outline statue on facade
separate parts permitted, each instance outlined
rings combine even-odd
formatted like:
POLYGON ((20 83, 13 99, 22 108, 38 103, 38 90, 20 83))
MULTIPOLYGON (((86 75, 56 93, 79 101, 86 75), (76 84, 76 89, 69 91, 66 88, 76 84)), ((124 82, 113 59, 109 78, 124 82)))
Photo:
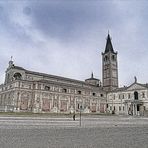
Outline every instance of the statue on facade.
POLYGON ((134 80, 135 78, 135 83, 137 83, 137 77, 135 75, 134 80))

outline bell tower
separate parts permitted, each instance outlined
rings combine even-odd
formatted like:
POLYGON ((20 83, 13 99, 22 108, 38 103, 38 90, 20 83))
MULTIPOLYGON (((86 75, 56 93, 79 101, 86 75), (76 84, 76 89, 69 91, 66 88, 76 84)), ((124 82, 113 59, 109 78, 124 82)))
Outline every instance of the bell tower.
POLYGON ((111 91, 117 88, 118 88, 118 67, 117 56, 117 52, 114 52, 114 51, 109 33, 108 34, 106 44, 105 50, 103 54, 102 52, 102 78, 103 86, 104 90, 109 91, 111 91))

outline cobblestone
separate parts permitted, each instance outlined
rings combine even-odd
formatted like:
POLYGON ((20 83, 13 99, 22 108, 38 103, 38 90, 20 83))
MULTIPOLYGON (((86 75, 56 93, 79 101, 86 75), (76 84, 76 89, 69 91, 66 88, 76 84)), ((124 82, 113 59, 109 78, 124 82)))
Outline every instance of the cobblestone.
POLYGON ((126 117, 106 117, 99 117, 94 118, 88 117, 82 117, 82 127, 79 126, 79 117, 74 121, 69 118, 44 118, 36 117, 38 118, 28 117, 0 117, 0 148, 108 148, 106 147, 113 148, 148 148, 148 139, 147 141, 148 133, 148 118, 126 117))

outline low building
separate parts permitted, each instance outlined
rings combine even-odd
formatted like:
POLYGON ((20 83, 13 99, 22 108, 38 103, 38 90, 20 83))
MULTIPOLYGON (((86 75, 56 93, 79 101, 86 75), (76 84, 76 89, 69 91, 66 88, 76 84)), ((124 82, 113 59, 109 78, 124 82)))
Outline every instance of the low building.
POLYGON ((135 82, 129 86, 128 87, 118 88, 112 91, 113 92, 108 92, 107 97, 107 112, 112 113, 118 114, 133 115, 139 115, 144 116, 142 115, 147 115, 148 107, 148 84, 143 84, 137 83, 137 80, 135 80, 135 82))

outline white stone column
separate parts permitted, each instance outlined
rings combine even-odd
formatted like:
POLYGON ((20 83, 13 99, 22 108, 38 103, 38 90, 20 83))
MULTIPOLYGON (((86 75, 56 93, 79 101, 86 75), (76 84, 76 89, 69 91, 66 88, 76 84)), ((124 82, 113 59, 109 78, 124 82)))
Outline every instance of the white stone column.
POLYGON ((129 115, 129 104, 127 102, 127 115, 129 115))
POLYGON ((132 105, 133 111, 133 115, 135 115, 135 111, 134 104, 132 105))
POLYGON ((76 103, 77 100, 74 94, 74 101, 75 105, 74 109, 76 113, 77 108, 77 104, 76 103))
POLYGON ((98 111, 98 100, 97 98, 96 110, 97 113, 98 111))
POLYGON ((42 111, 43 102, 42 98, 43 100, 42 93, 43 92, 40 92, 40 111, 42 111))
POLYGON ((98 104, 98 108, 99 108, 98 112, 100 113, 100 99, 99 97, 98 104))
POLYGON ((21 101, 21 93, 20 91, 18 95, 17 106, 17 110, 20 111, 21 101))
POLYGON ((61 107, 60 109, 61 106, 61 103, 60 94, 57 94, 58 104, 58 111, 60 112, 61 107))
POLYGON ((135 115, 137 115, 137 104, 135 104, 135 115))
POLYGON ((136 115, 136 105, 134 103, 134 115, 136 115))
POLYGON ((51 111, 53 108, 53 94, 51 92, 51 111))
POLYGON ((124 110, 125 115, 128 115, 127 103, 125 103, 125 112, 124 110))

